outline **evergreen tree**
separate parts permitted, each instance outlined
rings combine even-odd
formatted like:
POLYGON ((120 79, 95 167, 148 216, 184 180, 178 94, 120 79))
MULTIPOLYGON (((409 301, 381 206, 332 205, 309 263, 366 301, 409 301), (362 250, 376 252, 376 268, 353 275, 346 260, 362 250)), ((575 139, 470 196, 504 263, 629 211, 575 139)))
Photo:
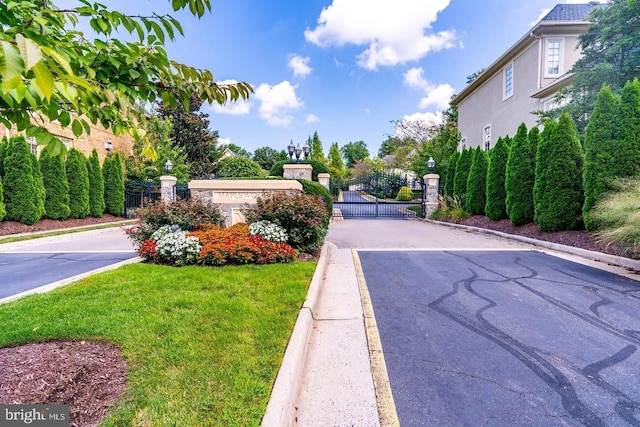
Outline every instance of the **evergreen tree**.
POLYGON ((568 114, 562 113, 549 138, 544 138, 538 153, 542 150, 548 151, 542 156, 547 163, 537 164, 538 168, 545 171, 540 175, 544 181, 536 193, 536 221, 541 231, 551 232, 579 228, 583 203, 582 180, 583 156, 575 125, 568 114))
POLYGON ((462 206, 466 202, 467 182, 469 173, 473 159, 474 150, 467 148, 461 152, 456 164, 456 170, 454 180, 453 196, 459 199, 462 206))
POLYGON ((346 175, 345 165, 341 155, 339 147, 337 142, 334 142, 331 146, 328 154, 330 161, 328 168, 331 175, 331 179, 336 181, 340 181, 345 179, 346 175))
POLYGON ((460 152, 454 151, 448 160, 448 164, 446 173, 445 177, 444 194, 447 196, 454 196, 454 185, 456 170, 456 166, 458 159, 460 155, 460 152))
POLYGON ((104 181, 98 155, 97 150, 94 148, 87 162, 89 185, 89 215, 93 217, 102 217, 105 210, 104 189, 104 181))
POLYGON ((532 155, 533 167, 535 173, 535 158, 537 151, 537 147, 539 142, 540 136, 540 131, 537 126, 533 126, 529 131, 528 135, 529 143, 532 155))
POLYGON ((36 204, 38 219, 42 218, 45 214, 45 206, 46 192, 43 177, 41 172, 39 163, 35 155, 29 150, 30 155, 29 158, 32 164, 32 168, 36 193, 36 204))
POLYGON ((466 204, 466 208, 469 213, 473 215, 484 215, 486 202, 486 191, 487 173, 489 160, 486 152, 479 147, 476 147, 467 182, 466 204))
POLYGON ((626 83, 623 87, 618 105, 619 109, 617 115, 619 122, 619 127, 621 134, 616 140, 612 166, 612 175, 620 178, 632 176, 638 174, 640 165, 640 81, 636 78, 626 83))
POLYGON ((528 136, 526 125, 522 123, 513 139, 507 161, 505 182, 506 202, 505 201, 507 214, 511 222, 517 226, 523 225, 533 221, 534 212, 533 191, 535 176, 535 153, 532 149, 528 136))
POLYGON ((327 162, 323 151, 322 143, 318 135, 317 131, 315 131, 313 137, 308 139, 308 143, 311 149, 309 157, 310 159, 317 160, 323 162, 327 162))
POLYGON ((549 162, 550 148, 553 143, 553 137, 557 123, 553 120, 547 120, 544 124, 544 129, 540 136, 536 153, 535 163, 536 167, 535 172, 534 195, 534 221, 537 225, 539 221, 539 214, 547 209, 547 204, 548 200, 544 197, 547 191, 549 179, 548 175, 549 171, 546 166, 549 162))
POLYGON ((116 216, 122 216, 124 213, 124 184, 123 171, 119 153, 115 153, 114 155, 106 158, 103 165, 104 190, 105 194, 105 208, 106 212, 116 216))
POLYGON ((89 182, 86 157, 82 153, 75 149, 70 149, 67 155, 66 168, 67 179, 69 186, 70 201, 69 205, 71 218, 85 218, 89 213, 89 182))
POLYGON ((69 187, 66 174, 65 166, 61 156, 51 156, 46 149, 41 154, 39 161, 46 193, 45 202, 45 216, 50 219, 63 220, 68 218, 70 213, 69 200, 69 187))
POLYGON ((506 192, 505 187, 506 171, 506 167, 509 151, 509 149, 504 140, 501 136, 497 141, 495 146, 491 150, 489 154, 489 163, 487 175, 485 215, 495 221, 502 219, 507 217, 506 210, 506 192))
MULTIPOLYGON (((615 153, 620 127, 617 114, 619 108, 617 99, 609 87, 604 85, 600 91, 591 117, 585 131, 584 137, 585 165, 583 173, 583 180, 585 200, 582 210, 584 215, 593 208, 603 194, 609 190, 609 182, 613 177, 614 167, 613 160, 615 153)), ((593 230, 595 226, 586 220, 585 225, 588 230, 593 230)))
POLYGON ((3 186, 6 211, 5 219, 16 221, 29 225, 35 224, 41 217, 38 205, 38 188, 34 179, 33 170, 33 164, 31 160, 32 154, 23 136, 11 137, 4 162, 4 177, 3 186))
POLYGON ((0 222, 3 220, 6 214, 6 208, 4 203, 3 190, 2 179, 0 176, 0 222))
POLYGON ((5 176, 4 175, 4 159, 6 156, 6 151, 8 147, 9 143, 8 139, 4 136, 0 142, 0 178, 5 176))

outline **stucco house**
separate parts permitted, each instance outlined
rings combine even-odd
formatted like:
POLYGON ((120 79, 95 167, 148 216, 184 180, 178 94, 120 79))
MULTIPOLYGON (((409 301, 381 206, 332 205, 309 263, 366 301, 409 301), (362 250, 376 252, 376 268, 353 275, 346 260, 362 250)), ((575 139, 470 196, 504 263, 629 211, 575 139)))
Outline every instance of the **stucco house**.
POLYGON ((587 17, 594 8, 607 6, 593 1, 586 4, 558 4, 511 47, 498 58, 481 74, 452 99, 451 104, 458 106, 458 127, 461 134, 459 149, 481 146, 486 150, 490 149, 501 136, 514 135, 519 125, 523 122, 530 128, 536 125, 537 116, 531 113, 539 110, 547 111, 557 107, 554 98, 558 91, 570 84, 573 75, 568 72, 581 55, 578 44, 578 36, 586 31, 588 24, 587 17))

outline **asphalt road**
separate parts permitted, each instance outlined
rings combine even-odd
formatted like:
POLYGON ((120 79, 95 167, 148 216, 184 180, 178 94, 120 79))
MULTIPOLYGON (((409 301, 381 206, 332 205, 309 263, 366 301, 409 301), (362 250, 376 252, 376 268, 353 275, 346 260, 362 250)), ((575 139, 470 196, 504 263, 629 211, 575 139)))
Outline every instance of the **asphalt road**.
POLYGON ((137 257, 131 243, 122 229, 114 228, 81 232, 57 236, 4 244, 0 244, 0 300, 7 297, 55 283, 113 265, 137 257))
POLYGON ((640 288, 640 282, 591 267, 535 251, 517 250, 442 250, 376 251, 358 250, 359 256, 373 305, 398 416, 402 426, 605 426, 640 425, 640 288))
POLYGON ((416 217, 415 212, 405 210, 409 206, 416 206, 416 204, 401 203, 394 201, 389 201, 379 200, 378 203, 372 203, 371 200, 366 199, 359 195, 357 191, 344 191, 342 194, 342 201, 338 202, 334 202, 334 208, 340 209, 343 218, 366 217, 388 217, 401 216, 416 217))

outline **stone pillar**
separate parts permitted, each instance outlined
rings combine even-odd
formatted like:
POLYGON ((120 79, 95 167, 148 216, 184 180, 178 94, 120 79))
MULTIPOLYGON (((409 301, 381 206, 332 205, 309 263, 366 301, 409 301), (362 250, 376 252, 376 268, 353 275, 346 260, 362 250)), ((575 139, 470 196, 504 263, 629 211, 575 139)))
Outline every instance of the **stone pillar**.
POLYGON ((160 177, 161 185, 161 201, 164 203, 170 203, 175 201, 175 186, 177 182, 177 178, 169 175, 165 175, 160 177))
POLYGON ((318 176, 318 180, 319 184, 323 185, 327 190, 330 190, 330 174, 326 173, 319 173, 318 176))
POLYGON ((426 195, 423 209, 425 216, 425 218, 429 218, 431 214, 434 210, 438 208, 439 204, 438 196, 439 182, 439 174, 428 174, 423 177, 425 183, 425 187, 426 195))
POLYGON ((283 165, 283 177, 287 179, 303 179, 311 181, 313 168, 310 164, 300 164, 291 163, 283 165))

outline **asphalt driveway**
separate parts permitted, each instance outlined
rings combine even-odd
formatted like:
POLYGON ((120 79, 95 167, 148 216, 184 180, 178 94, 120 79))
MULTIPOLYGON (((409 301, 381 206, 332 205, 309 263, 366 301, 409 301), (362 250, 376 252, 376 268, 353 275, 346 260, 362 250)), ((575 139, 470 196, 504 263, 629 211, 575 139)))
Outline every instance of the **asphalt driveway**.
POLYGON ((441 426, 569 426, 640 425, 640 282, 601 270, 535 251, 519 250, 442 250, 376 251, 358 250, 359 256, 373 305, 397 411, 402 426, 436 425, 441 426))

